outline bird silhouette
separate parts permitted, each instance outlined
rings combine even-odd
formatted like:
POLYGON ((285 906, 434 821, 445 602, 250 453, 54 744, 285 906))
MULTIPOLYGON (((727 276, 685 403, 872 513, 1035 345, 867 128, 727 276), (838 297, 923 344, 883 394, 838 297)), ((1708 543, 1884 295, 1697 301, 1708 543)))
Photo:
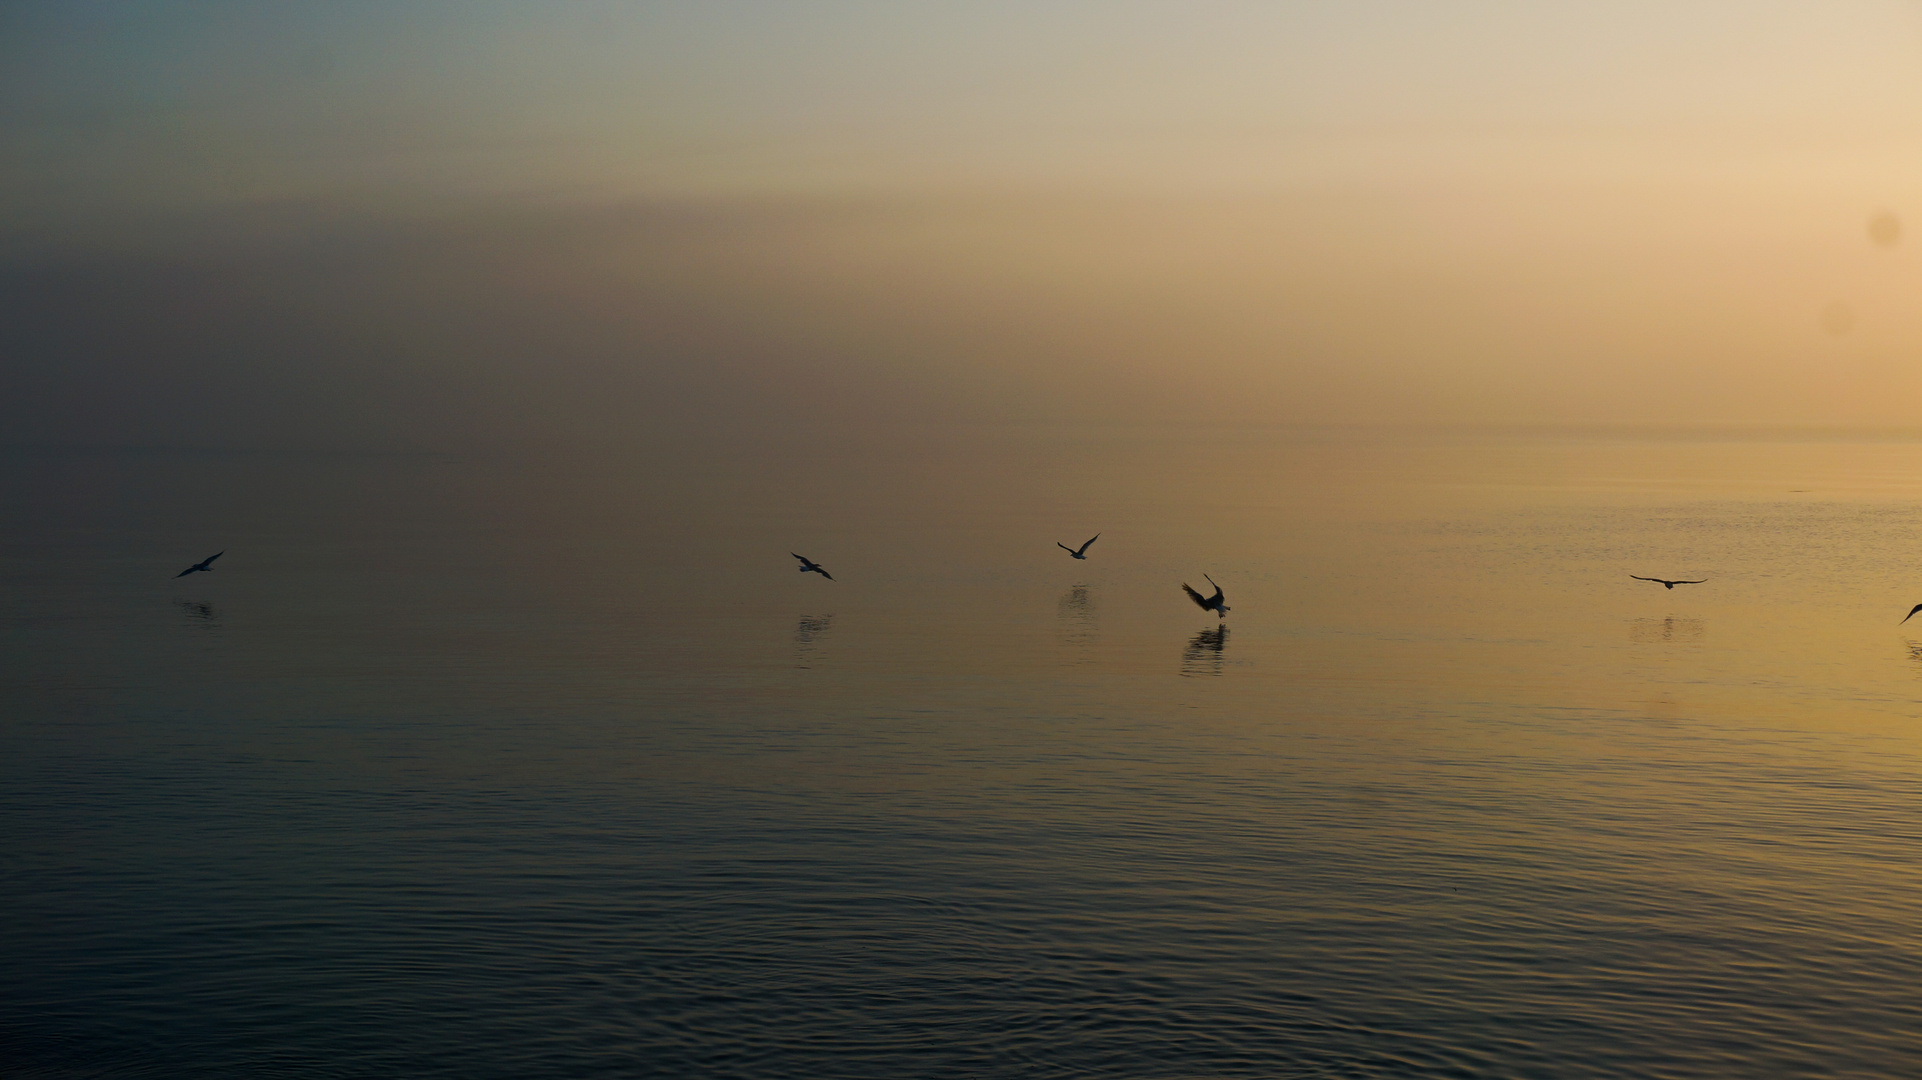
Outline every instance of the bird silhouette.
POLYGON ((1675 585, 1682 584, 1688 584, 1703 583, 1708 579, 1702 579, 1694 581, 1670 580, 1648 577, 1643 577, 1636 575, 1630 575, 1632 579, 1661 583, 1668 589, 1672 590, 1675 585))
POLYGON ((1072 558, 1079 560, 1086 560, 1085 553, 1089 546, 1098 539, 1100 534, 1096 534, 1096 536, 1091 538, 1082 545, 1078 550, 1057 542, 1057 546, 1068 552, 1072 558))
POLYGON ((1905 623, 1917 613, 1922 611, 1922 603, 1913 608, 1907 617, 1906 615, 1903 621, 1902 619, 1902 623, 1905 623))
POLYGON ((223 555, 224 551, 211 556, 179 573, 176 577, 184 577, 195 572, 211 572, 210 564, 216 559, 223 555))
POLYGON ((829 580, 833 580, 832 576, 819 565, 806 558, 797 554, 791 553, 791 555, 799 560, 801 565, 797 568, 799 572, 812 572, 817 573, 829 580))
POLYGON ((1205 598, 1184 582, 1182 588, 1192 600, 1204 610, 1214 610, 1220 618, 1225 618, 1225 614, 1229 609, 1224 602, 1224 590, 1209 577, 1204 574, 1209 583, 1215 586, 1215 593, 1210 597, 1205 598))

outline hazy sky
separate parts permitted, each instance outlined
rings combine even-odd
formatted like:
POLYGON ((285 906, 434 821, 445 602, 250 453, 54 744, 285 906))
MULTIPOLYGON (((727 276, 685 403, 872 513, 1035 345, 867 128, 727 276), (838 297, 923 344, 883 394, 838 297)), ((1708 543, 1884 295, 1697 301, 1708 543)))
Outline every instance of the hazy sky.
POLYGON ((1002 419, 1312 421, 1922 424, 1922 3, 1703 3, 506 3, 0 5, 0 419, 13 441, 370 444, 540 439, 718 418, 866 423, 1002 419))

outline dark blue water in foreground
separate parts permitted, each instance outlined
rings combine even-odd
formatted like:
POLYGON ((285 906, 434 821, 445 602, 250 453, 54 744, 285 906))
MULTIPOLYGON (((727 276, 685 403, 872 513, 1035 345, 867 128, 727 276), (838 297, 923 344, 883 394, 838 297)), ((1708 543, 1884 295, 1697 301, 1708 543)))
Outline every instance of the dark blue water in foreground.
POLYGON ((1718 463, 1755 458, 1756 447, 1664 449, 1673 472, 1646 474, 1638 444, 1444 445, 1414 457, 1331 436, 1269 435, 1235 446, 1174 440, 847 455, 837 486, 797 492, 738 461, 702 469, 650 459, 546 469, 490 461, 15 454, 6 493, 36 513, 7 525, 0 775, 0 1040, 14 1077, 736 1076, 1521 1077, 1899 1076, 1922 1060, 1921 646, 1895 624, 1921 505, 1898 487, 1922 447, 1771 447, 1815 492, 1769 493, 1718 463), (1206 571, 1229 591, 1227 631, 1178 592, 1206 571), (1711 577, 1695 594, 1622 581, 1627 572, 1711 577), (1445 491, 1411 459, 1488 479, 1445 491), (1046 547, 1102 531, 1086 565, 1046 547), (794 574, 789 549, 823 561, 837 580, 794 574), (1890 467, 1890 486, 1821 484, 1890 467), (170 575, 224 547, 215 574, 170 575), (1552 483, 1527 470, 1547 454, 1563 461, 1552 483))

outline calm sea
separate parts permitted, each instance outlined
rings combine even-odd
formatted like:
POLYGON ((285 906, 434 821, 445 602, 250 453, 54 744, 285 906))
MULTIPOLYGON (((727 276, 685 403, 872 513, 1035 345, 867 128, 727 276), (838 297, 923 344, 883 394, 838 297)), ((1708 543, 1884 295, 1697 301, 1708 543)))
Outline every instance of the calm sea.
POLYGON ((0 1042, 8 1077, 1894 1077, 1922 1070, 1922 626, 1897 623, 1922 597, 1922 441, 1809 436, 1012 429, 770 435, 539 455, 391 456, 10 450, 0 456, 0 1042), (1233 610, 1221 621, 1179 591, 1219 581, 1233 610), (835 580, 797 572, 791 551, 821 562, 835 580), (1708 579, 1670 590, 1629 576, 1708 579), (172 576, 219 550, 213 573, 172 576), (1060 551, 1100 533, 1083 563, 1060 551))

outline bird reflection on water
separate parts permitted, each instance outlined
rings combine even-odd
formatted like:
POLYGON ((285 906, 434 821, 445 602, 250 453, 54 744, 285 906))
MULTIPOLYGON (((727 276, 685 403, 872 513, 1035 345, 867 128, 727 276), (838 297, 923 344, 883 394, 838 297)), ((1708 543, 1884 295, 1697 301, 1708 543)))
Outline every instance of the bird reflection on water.
POLYGON ((1906 641, 1909 661, 1916 667, 1915 673, 1918 678, 1922 678, 1922 643, 1911 639, 1906 641))
POLYGON ((1093 659, 1086 652, 1099 641, 1100 634, 1097 620, 1098 604, 1094 591, 1087 585, 1075 585, 1060 597, 1057 604, 1059 638, 1062 644, 1074 650, 1076 654, 1073 658, 1075 662, 1089 662, 1093 659))
POLYGON ((220 613, 209 604, 201 601, 179 600, 175 604, 192 623, 210 627, 219 628, 220 613))
POLYGON ((1639 643, 1697 643, 1706 639, 1706 623, 1699 619, 1666 617, 1661 619, 1641 618, 1629 620, 1629 636, 1631 641, 1639 643))
POLYGON ((806 668, 813 666, 812 662, 817 659, 821 640, 830 631, 833 617, 832 613, 823 615, 803 615, 799 617, 794 634, 797 667, 806 668))
POLYGON ((1183 652, 1180 674, 1185 677, 1221 676, 1225 661, 1224 654, 1229 632, 1224 623, 1213 628, 1199 632, 1190 640, 1183 652))

